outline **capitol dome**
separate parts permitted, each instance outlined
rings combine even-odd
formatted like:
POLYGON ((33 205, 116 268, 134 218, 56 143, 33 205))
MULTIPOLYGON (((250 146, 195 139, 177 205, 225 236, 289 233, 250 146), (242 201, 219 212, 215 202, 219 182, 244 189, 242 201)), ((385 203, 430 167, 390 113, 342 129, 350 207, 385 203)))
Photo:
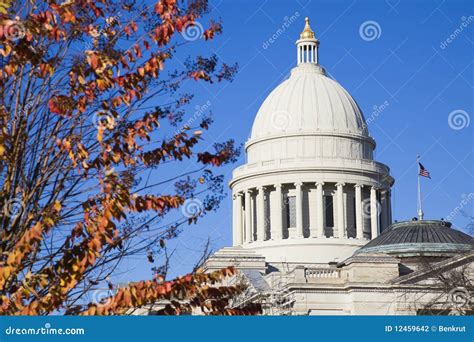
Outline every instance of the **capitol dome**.
POLYGON ((235 169, 230 184, 233 194, 233 245, 254 250, 273 263, 325 263, 343 259, 376 237, 391 224, 391 187, 394 181, 387 166, 374 160, 375 141, 370 137, 362 111, 349 93, 340 85, 327 75, 323 67, 319 65, 319 43, 306 18, 305 28, 296 43, 297 60, 290 77, 271 92, 261 106, 255 118, 250 139, 245 143, 246 163, 235 169))
POLYGON ((254 121, 250 138, 245 147, 248 163, 265 162, 276 160, 297 158, 304 159, 318 159, 323 158, 326 164, 335 158, 343 158, 347 160, 372 160, 376 142, 371 138, 362 112, 355 100, 341 85, 328 76, 324 68, 318 64, 319 54, 319 43, 309 25, 308 19, 305 28, 297 43, 297 66, 292 69, 290 77, 283 82, 270 93, 261 106, 254 121))
POLYGON ((263 103, 259 110, 253 125, 251 139, 255 139, 282 134, 306 132, 311 133, 323 132, 330 133, 348 133, 368 137, 368 130, 362 113, 356 102, 342 86, 328 76, 323 68, 314 64, 307 64, 296 67, 292 70, 290 78, 286 80, 273 90, 263 103))

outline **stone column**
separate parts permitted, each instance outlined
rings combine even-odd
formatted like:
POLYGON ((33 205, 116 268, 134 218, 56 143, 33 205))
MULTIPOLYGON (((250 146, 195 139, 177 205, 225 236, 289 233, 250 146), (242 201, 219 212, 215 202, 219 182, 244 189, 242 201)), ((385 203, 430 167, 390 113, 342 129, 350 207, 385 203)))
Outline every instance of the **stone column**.
POLYGON ((391 196, 391 189, 389 189, 388 192, 388 201, 387 205, 388 209, 387 213, 388 215, 388 225, 390 226, 392 223, 392 213, 391 196))
POLYGON ((265 209, 264 196, 265 188, 262 186, 258 188, 257 209, 257 241, 261 241, 265 240, 265 209))
POLYGON ((371 222, 371 239, 372 239, 376 238, 379 234, 379 224, 378 217, 377 198, 376 189, 373 185, 370 192, 370 200, 371 222))
POLYGON ((300 182, 296 183, 295 182, 296 192, 296 237, 300 238, 304 238, 303 229, 303 202, 302 183, 300 182))
POLYGON ((251 205, 251 194, 250 190, 246 190, 245 193, 245 241, 248 243, 253 241, 252 232, 252 226, 251 205))
POLYGON ((387 200, 388 196, 387 195, 388 191, 385 189, 381 191, 381 204, 380 209, 381 211, 380 215, 381 219, 380 231, 382 231, 387 228, 388 224, 388 211, 387 200))
POLYGON ((363 223, 362 202, 362 189, 363 185, 359 184, 355 184, 355 205, 356 227, 356 238, 359 239, 363 239, 363 223))
POLYGON ((346 234, 345 233, 345 222, 344 207, 343 186, 346 184, 342 183, 338 183, 336 184, 337 190, 337 225, 338 237, 343 239, 346 234))
POLYGON ((316 222, 317 233, 317 237, 320 238, 325 236, 324 229, 324 207, 323 188, 324 182, 317 182, 316 184, 317 190, 316 211, 317 211, 316 222))
POLYGON ((283 208, 282 201, 282 185, 280 184, 275 184, 276 194, 276 202, 273 208, 277 211, 275 216, 277 217, 276 221, 272 222, 271 229, 271 236, 272 240, 275 240, 282 239, 283 235, 283 226, 282 217, 283 219, 282 212, 283 208))
POLYGON ((242 238, 243 233, 242 228, 242 194, 238 193, 236 193, 233 197, 233 245, 236 246, 241 245, 243 241, 242 238))

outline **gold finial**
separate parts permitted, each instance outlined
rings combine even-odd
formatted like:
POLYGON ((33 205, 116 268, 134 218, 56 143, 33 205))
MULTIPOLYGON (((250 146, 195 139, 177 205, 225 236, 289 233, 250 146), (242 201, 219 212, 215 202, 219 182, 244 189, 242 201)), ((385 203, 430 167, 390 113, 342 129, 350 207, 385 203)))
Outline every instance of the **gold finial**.
POLYGON ((307 16, 305 19, 305 27, 303 31, 300 35, 300 39, 314 39, 315 37, 315 35, 310 26, 309 18, 307 16))

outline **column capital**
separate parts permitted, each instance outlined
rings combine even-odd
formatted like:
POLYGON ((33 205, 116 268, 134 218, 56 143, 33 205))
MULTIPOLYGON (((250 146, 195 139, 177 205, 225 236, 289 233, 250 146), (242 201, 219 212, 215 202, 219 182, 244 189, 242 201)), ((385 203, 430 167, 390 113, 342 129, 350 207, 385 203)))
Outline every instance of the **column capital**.
POLYGON ((303 182, 297 182, 293 184, 297 187, 301 187, 303 184, 303 182))
POLYGON ((337 182, 339 183, 336 183, 336 187, 343 186, 345 186, 345 183, 341 182, 337 182))
POLYGON ((240 192, 235 193, 233 194, 233 198, 234 200, 238 198, 238 197, 242 197, 244 195, 240 192))
POLYGON ((366 185, 359 183, 354 184, 354 187, 357 188, 358 187, 362 188, 366 185))
POLYGON ((275 189, 276 188, 280 188, 281 189, 282 188, 282 184, 281 183, 278 183, 274 184, 275 189))
POLYGON ((265 191, 267 187, 268 186, 258 186, 257 189, 260 193, 260 191, 265 191))
POLYGON ((321 186, 319 185, 324 186, 325 183, 322 181, 319 181, 315 182, 316 187, 317 186, 321 186))

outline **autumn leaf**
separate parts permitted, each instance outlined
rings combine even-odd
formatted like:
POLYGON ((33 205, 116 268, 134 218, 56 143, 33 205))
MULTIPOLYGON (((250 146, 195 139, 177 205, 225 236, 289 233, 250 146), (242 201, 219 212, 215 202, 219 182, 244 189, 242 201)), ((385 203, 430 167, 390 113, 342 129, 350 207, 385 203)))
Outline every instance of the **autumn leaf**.
POLYGON ((61 211, 62 207, 61 203, 57 200, 55 201, 53 206, 56 211, 59 212, 61 211))
POLYGON ((1 1, 0 2, 0 13, 3 14, 7 14, 8 12, 8 10, 11 4, 12 0, 3 0, 1 1))
POLYGON ((63 95, 57 95, 49 99, 48 103, 48 107, 51 112, 63 116, 67 116, 72 113, 70 112, 73 110, 74 102, 70 97, 63 95))
POLYGON ((93 70, 96 70, 98 67, 99 60, 98 56, 94 51, 88 50, 86 52, 87 57, 87 61, 93 70))

